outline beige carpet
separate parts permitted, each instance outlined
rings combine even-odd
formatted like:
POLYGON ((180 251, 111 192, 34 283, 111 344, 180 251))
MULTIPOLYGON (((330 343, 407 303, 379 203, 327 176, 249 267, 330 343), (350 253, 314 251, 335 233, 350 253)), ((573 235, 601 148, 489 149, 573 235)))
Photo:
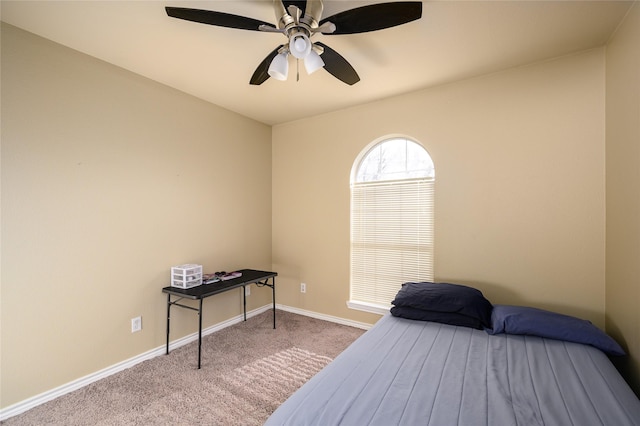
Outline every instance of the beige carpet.
POLYGON ((277 329, 272 329, 272 312, 268 311, 239 324, 232 326, 203 338, 202 369, 197 371, 197 341, 173 351, 167 356, 159 356, 2 422, 8 425, 260 425, 290 395, 365 331, 282 311, 277 311, 277 329))

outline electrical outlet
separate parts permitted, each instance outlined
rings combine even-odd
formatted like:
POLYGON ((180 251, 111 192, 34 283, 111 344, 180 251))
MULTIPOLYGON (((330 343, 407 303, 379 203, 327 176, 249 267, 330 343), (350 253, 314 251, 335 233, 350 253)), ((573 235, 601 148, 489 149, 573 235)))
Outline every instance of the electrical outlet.
POLYGON ((136 317, 131 319, 131 331, 132 333, 136 332, 141 331, 142 327, 142 317, 140 316, 136 317))
POLYGON ((250 296, 250 286, 245 286, 245 296, 250 296))
POLYGON ((300 292, 302 293, 306 293, 306 285, 305 283, 301 283, 300 286, 300 292))

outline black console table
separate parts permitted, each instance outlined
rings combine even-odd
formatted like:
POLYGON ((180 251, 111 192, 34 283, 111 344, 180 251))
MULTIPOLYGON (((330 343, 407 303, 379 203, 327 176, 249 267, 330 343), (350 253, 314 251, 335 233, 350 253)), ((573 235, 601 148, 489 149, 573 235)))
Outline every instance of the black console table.
POLYGON ((170 314, 173 305, 192 310, 197 311, 199 317, 198 340, 198 369, 201 369, 202 320, 202 312, 203 300, 208 297, 237 288, 242 287, 243 301, 244 321, 246 321, 246 297, 245 286, 249 285, 254 283, 259 286, 266 286, 272 288, 273 312, 273 328, 276 329, 275 279, 277 272, 271 272, 248 269, 238 270, 242 275, 236 278, 209 284, 205 284, 186 289, 171 286, 162 288, 162 292, 168 294, 167 303, 166 354, 169 354, 170 314), (198 300, 199 304, 198 308, 179 303, 184 299, 198 300), (172 300, 172 296, 177 297, 177 299, 172 300))

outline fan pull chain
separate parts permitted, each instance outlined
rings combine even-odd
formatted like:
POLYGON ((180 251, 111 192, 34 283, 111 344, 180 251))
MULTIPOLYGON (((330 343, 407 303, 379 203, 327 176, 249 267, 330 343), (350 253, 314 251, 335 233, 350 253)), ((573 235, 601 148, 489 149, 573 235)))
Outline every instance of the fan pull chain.
POLYGON ((296 81, 299 82, 299 59, 296 59, 296 81))

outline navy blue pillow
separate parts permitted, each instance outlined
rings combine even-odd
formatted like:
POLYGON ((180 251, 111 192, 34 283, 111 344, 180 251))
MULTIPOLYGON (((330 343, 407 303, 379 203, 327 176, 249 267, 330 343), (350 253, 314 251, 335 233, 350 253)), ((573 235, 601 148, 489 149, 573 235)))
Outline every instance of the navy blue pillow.
POLYGON ((590 322, 570 316, 531 307, 500 305, 495 305, 492 314, 492 326, 485 331, 490 334, 502 333, 531 335, 591 345, 610 355, 622 356, 626 354, 617 342, 590 322))
POLYGON ((457 313, 430 311, 408 307, 399 307, 395 306, 390 309, 391 315, 408 319, 424 321, 429 321, 457 326, 463 326, 478 329, 483 329, 483 325, 478 319, 457 313))
POLYGON ((458 284, 423 282, 414 283, 410 282, 402 285, 392 304, 399 307, 409 307, 428 311, 456 313, 477 319, 484 327, 490 327, 492 307, 491 303, 483 296, 482 292, 474 288, 458 284))

